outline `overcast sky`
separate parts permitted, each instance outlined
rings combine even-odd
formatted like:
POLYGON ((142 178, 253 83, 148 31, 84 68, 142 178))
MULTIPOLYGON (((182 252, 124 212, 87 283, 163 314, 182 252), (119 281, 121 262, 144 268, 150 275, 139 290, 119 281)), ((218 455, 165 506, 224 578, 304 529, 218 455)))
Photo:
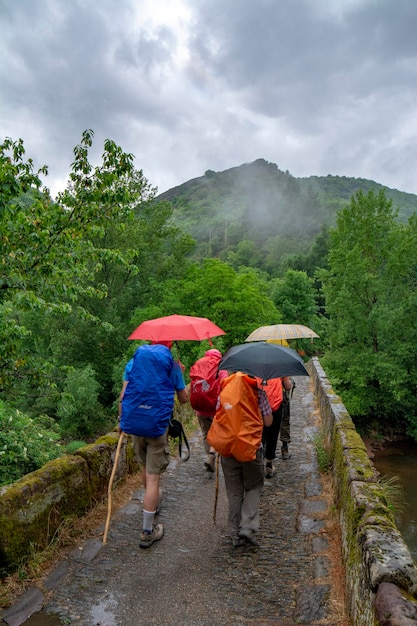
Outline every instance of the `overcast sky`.
POLYGON ((107 137, 135 156, 135 164, 159 193, 212 170, 220 171, 262 158, 298 177, 330 174, 367 178, 396 189, 417 194, 417 0, 0 0, 0 137, 23 138, 27 157, 50 168, 46 183, 53 195, 65 188, 75 145, 80 141, 83 130, 90 128, 96 133, 91 160, 97 165, 107 137))

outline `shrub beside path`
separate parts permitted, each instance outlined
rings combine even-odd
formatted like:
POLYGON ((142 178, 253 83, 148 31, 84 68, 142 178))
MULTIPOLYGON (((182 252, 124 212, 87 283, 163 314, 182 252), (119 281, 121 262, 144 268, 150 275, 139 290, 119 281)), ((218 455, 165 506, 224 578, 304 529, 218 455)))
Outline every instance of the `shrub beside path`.
POLYGON ((30 603, 38 602, 36 611, 27 621, 19 621, 23 615, 24 597, 2 614, 3 623, 9 626, 29 625, 130 626, 172 625, 203 626, 314 625, 349 626, 343 605, 342 572, 337 523, 319 473, 313 439, 318 429, 309 379, 298 377, 291 407, 291 431, 290 458, 284 461, 277 455, 275 476, 266 482, 261 502, 261 525, 258 547, 248 546, 233 549, 227 531, 227 502, 222 474, 220 469, 216 524, 213 519, 216 486, 215 475, 204 470, 203 463, 205 458, 200 433, 191 438, 191 457, 187 463, 172 462, 162 480, 165 495, 159 518, 165 529, 165 537, 145 551, 139 547, 143 490, 137 490, 130 501, 113 515, 106 545, 102 544, 103 526, 90 538, 72 550, 40 586, 26 592, 26 615, 30 614, 30 603))

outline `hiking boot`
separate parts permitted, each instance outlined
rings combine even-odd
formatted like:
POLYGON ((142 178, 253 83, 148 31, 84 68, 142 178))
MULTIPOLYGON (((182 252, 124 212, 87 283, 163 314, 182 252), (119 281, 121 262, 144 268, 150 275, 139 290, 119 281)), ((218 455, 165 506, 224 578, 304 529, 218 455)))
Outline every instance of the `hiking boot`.
POLYGON ((140 536, 140 547, 144 548, 148 548, 155 542, 159 540, 163 537, 164 533, 164 529, 162 524, 155 524, 151 532, 147 531, 143 531, 140 536))
POLYGON ((272 478, 273 475, 275 471, 275 469, 272 464, 272 462, 268 462, 266 463, 265 472, 265 478, 269 478, 268 479, 272 478))
POLYGON ((237 548, 243 546, 245 543, 244 539, 238 536, 238 535, 234 535, 230 538, 232 538, 232 543, 233 547, 237 548))
POLYGON ((216 456, 214 452, 213 452, 208 453, 205 463, 204 464, 204 465, 207 471, 212 472, 216 471, 215 470, 215 462, 216 456))
POLYGON ((283 442, 281 450, 282 458, 283 460, 287 460, 288 459, 290 455, 289 456, 288 444, 285 442, 283 442))
POLYGON ((241 528, 238 532, 238 536, 246 541, 252 545, 257 546, 258 542, 256 538, 255 533, 252 529, 248 528, 241 528))

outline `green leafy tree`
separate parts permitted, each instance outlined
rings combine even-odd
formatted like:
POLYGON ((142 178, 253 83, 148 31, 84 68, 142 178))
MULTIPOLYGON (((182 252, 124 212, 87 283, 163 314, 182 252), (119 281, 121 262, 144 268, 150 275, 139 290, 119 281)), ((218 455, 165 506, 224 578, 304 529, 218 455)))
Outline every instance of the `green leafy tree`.
POLYGON ((60 419, 61 432, 65 435, 73 437, 90 437, 97 434, 101 424, 100 414, 102 409, 98 401, 99 386, 94 371, 90 365, 80 369, 71 369, 68 373, 61 399, 58 405, 57 415, 60 419))
POLYGON ((141 172, 133 167, 133 156, 125 153, 112 141, 106 140, 101 164, 93 168, 88 157, 93 138, 93 131, 84 131, 80 144, 76 146, 67 188, 53 203, 39 176, 46 173, 46 167, 34 173, 32 160, 26 160, 22 139, 17 142, 7 139, 0 147, 1 212, 0 234, 4 243, 0 259, 0 338, 2 345, 0 359, 1 375, 0 388, 7 397, 16 401, 26 396, 34 401, 35 390, 55 400, 64 376, 58 375, 60 366, 72 365, 78 368, 91 362, 102 377, 100 384, 106 389, 106 381, 111 380, 112 358, 119 354, 127 333, 126 322, 132 309, 141 302, 147 304, 158 281, 169 274, 175 276, 184 266, 186 253, 194 244, 189 236, 182 237, 178 230, 168 223, 173 210, 165 203, 151 204, 155 193, 141 172))
POLYGON ((226 261, 236 270, 240 267, 261 267, 262 254, 254 241, 244 240, 237 244, 235 252, 228 252, 226 261))
MULTIPOLYGON (((308 253, 288 256, 286 263, 288 268, 301 271, 305 271, 307 275, 314 278, 314 286, 316 293, 316 301, 318 308, 318 313, 321 318, 325 313, 325 306, 322 289, 322 285, 317 273, 317 269, 328 269, 328 250, 329 230, 328 226, 324 224, 321 231, 316 237, 308 253)), ((320 325, 324 323, 324 319, 320 319, 320 325)))
MULTIPOLYGON (((192 264, 183 279, 178 281, 168 281, 165 285, 165 294, 163 300, 164 314, 177 313, 207 317, 223 329, 227 334, 212 340, 221 351, 233 345, 242 343, 255 328, 263 324, 271 324, 280 321, 280 314, 268 295, 268 284, 258 271, 247 268, 236 271, 227 264, 215 259, 207 259, 202 262, 192 264)), ((191 342, 183 342, 181 349, 182 360, 187 367, 208 347, 207 341, 194 346, 191 342)))
MULTIPOLYGON (((3 243, 0 261, 0 337, 2 341, 0 364, 2 375, 0 386, 10 390, 23 374, 29 375, 31 371, 31 355, 24 344, 31 331, 20 322, 21 312, 41 311, 46 315, 56 312, 63 314, 70 312, 76 305, 81 315, 89 318, 89 313, 79 304, 80 296, 106 293, 103 288, 92 286, 94 275, 102 260, 110 253, 93 245, 91 236, 103 235, 107 222, 121 215, 128 217, 131 203, 138 192, 128 175, 133 173, 132 155, 125 154, 112 142, 106 140, 102 165, 94 169, 88 162, 88 149, 91 145, 93 132, 86 131, 79 146, 74 149, 75 157, 67 191, 58 195, 57 203, 52 201, 46 189, 41 187, 40 174, 46 172, 46 167, 35 173, 30 159, 26 162, 22 139, 16 142, 6 139, 0 146, 0 206, 1 212, 0 233, 3 243)), ((122 262, 129 264, 129 256, 125 255, 122 262)))
POLYGON ((416 262, 415 257, 416 241, 415 218, 406 226, 398 224, 397 214, 383 192, 376 194, 371 191, 366 195, 359 191, 349 205, 338 214, 336 228, 330 231, 329 270, 321 272, 329 322, 328 327, 330 348, 323 361, 348 409, 359 425, 379 424, 382 429, 386 425, 396 428, 408 428, 409 432, 415 432, 414 419, 408 412, 412 409, 415 416, 416 403, 409 396, 415 397, 416 368, 410 354, 415 352, 415 322, 411 320, 409 305, 415 303, 416 262), (409 347, 402 342, 406 336, 409 347), (396 330, 399 323, 402 331, 396 330))
POLYGON ((187 256, 194 243, 188 235, 183 236, 179 229, 170 224, 171 208, 165 203, 153 204, 145 203, 135 207, 134 218, 125 230, 119 232, 116 227, 109 227, 106 231, 105 240, 107 249, 135 250, 132 262, 139 271, 132 271, 114 258, 104 262, 96 277, 96 283, 107 285, 107 294, 104 299, 92 296, 83 300, 85 306, 101 323, 88 319, 81 319, 75 314, 69 315, 64 319, 56 317, 51 333, 49 348, 53 352, 55 363, 60 359, 66 363, 78 368, 91 364, 95 371, 100 387, 99 401, 109 411, 114 399, 112 374, 114 364, 127 349, 127 338, 135 327, 131 320, 133 311, 140 307, 146 308, 154 301, 159 301, 167 277, 173 279, 182 275, 187 265, 187 256))
POLYGON ((328 268, 328 263, 327 259, 329 243, 329 228, 325 223, 320 231, 315 238, 309 250, 306 254, 299 254, 288 256, 287 261, 288 268, 306 272, 308 276, 313 277, 318 268, 328 268))
POLYGON ((66 451, 59 442, 60 435, 58 426, 53 420, 45 416, 39 416, 35 419, 31 418, 0 400, 0 486, 11 483, 28 473, 37 470, 49 461, 62 455, 66 451))
POLYGON ((287 270, 282 280, 276 280, 272 282, 275 286, 272 293, 272 297, 275 304, 281 311, 283 323, 293 323, 304 324, 309 326, 313 323, 317 308, 315 301, 315 291, 313 285, 313 280, 307 276, 305 272, 293 270, 287 270))
POLYGON ((296 255, 300 255, 307 251, 309 244, 299 235, 295 238, 287 236, 277 235, 267 238, 262 246, 266 249, 265 260, 265 270, 272 276, 282 276, 288 267, 292 267, 292 260, 296 255))
MULTIPOLYGON (((317 326, 317 315, 316 292, 314 285, 314 280, 308 276, 306 272, 288 269, 282 279, 274 279, 271 284, 272 299, 276 306, 281 311, 283 323, 296 324, 303 324, 315 330, 317 326)), ((314 345, 310 340, 291 340, 291 347, 299 350, 303 350, 307 354, 313 354, 317 347, 317 341, 314 345)))

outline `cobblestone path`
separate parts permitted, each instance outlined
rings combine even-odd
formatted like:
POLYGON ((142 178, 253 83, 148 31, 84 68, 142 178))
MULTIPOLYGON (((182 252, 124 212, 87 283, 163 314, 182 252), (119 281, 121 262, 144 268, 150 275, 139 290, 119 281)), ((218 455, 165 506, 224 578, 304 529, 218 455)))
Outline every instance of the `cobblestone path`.
POLYGON ((330 564, 325 554, 328 540, 321 517, 327 506, 322 493, 313 440, 317 428, 314 424, 313 398, 307 378, 298 377, 291 407, 291 431, 290 458, 284 461, 277 455, 275 476, 266 482, 261 503, 261 526, 258 546, 232 547, 227 531, 227 502, 222 474, 220 469, 216 524, 213 520, 216 485, 215 475, 203 470, 204 453, 199 432, 191 441, 191 459, 185 463, 172 463, 163 478, 164 499, 159 519, 165 526, 165 537, 146 551, 139 548, 142 490, 135 493, 133 499, 112 518, 107 544, 103 547, 99 528, 96 538, 90 539, 76 549, 53 572, 41 591, 52 590, 43 608, 25 622, 5 621, 9 626, 63 624, 86 626, 145 626, 156 625, 218 626, 228 624, 235 626, 334 624, 330 620, 329 593, 331 582, 330 564))

